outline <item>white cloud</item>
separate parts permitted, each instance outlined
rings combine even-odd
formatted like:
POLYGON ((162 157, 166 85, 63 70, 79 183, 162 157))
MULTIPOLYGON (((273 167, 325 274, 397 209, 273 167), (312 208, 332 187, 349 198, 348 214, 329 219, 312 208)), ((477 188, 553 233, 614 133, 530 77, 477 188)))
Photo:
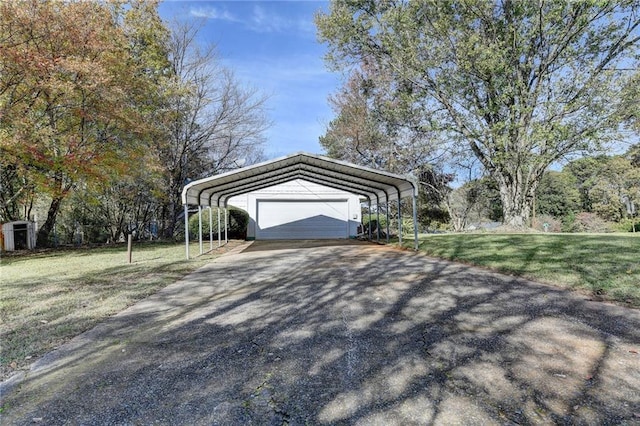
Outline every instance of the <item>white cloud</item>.
POLYGON ((230 22, 239 23, 249 30, 259 33, 279 33, 294 32, 309 35, 315 35, 315 27, 313 21, 306 17, 287 16, 287 15, 269 10, 260 5, 255 5, 247 16, 240 16, 229 11, 230 10, 214 7, 205 7, 191 8, 189 12, 192 17, 230 22))
POLYGON ((315 26, 311 20, 299 17, 289 17, 282 14, 271 12, 259 5, 255 5, 252 11, 252 15, 247 23, 248 28, 256 32, 263 32, 268 33, 273 32, 277 33, 293 31, 301 33, 305 33, 314 34, 315 30, 315 26))
POLYGON ((190 10, 190 15, 198 18, 202 18, 232 22, 241 22, 241 20, 227 10, 221 10, 214 7, 208 7, 204 8, 195 8, 190 10))

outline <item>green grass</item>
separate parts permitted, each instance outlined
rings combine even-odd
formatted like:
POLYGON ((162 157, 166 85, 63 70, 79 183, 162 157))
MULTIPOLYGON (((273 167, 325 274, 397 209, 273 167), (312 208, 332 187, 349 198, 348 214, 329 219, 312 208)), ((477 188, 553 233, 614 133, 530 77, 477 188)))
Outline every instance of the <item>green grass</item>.
MULTIPOLYGON (((502 272, 516 275, 559 286, 585 292, 602 299, 619 302, 640 308, 640 234, 437 234, 419 236, 420 250, 432 256, 486 267, 502 272)), ((405 241, 406 247, 413 246, 413 240, 405 241)))
MULTIPOLYGON (((0 377, 5 377, 14 370, 24 368, 40 356, 90 328, 106 318, 119 312, 210 261, 223 252, 226 248, 186 261, 184 244, 150 243, 134 244, 131 265, 127 261, 126 246, 36 252, 18 256, 3 256, 0 263, 0 377)), ((197 245, 190 245, 191 256, 199 253, 197 245)), ((238 242, 231 242, 227 248, 235 247, 238 242)), ((203 247, 208 250, 209 244, 203 247)))

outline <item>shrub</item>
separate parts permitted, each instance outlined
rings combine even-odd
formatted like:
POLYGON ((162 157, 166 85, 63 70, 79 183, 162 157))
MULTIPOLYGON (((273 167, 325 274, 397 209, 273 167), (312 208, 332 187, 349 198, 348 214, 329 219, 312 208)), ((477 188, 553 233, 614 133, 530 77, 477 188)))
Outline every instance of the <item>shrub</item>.
POLYGON ((634 224, 634 220, 630 218, 626 218, 615 224, 614 223, 613 229, 617 232, 634 232, 634 226, 635 228, 635 232, 640 232, 640 222, 637 218, 634 224))
POLYGON ((247 235, 247 229, 249 221, 249 217, 248 213, 241 209, 231 208, 229 211, 229 237, 236 239, 246 239, 247 235))
MULTIPOLYGON (((234 239, 246 239, 249 217, 248 213, 240 209, 234 208, 229 208, 228 215, 229 228, 228 231, 228 237, 234 239)), ((217 219, 218 209, 214 208, 210 209, 207 208, 202 210, 202 232, 205 237, 210 234, 209 227, 209 214, 210 210, 213 217, 212 224, 212 231, 216 239, 218 235, 218 223, 217 219)), ((189 219, 189 233, 191 238, 197 238, 199 225, 197 214, 193 214, 189 219)), ((221 214, 221 221, 222 231, 224 234, 224 212, 222 209, 221 214)))
POLYGON ((584 232, 597 233, 612 232, 614 229, 612 224, 606 221, 594 213, 582 212, 575 215, 575 221, 571 224, 569 232, 584 232))

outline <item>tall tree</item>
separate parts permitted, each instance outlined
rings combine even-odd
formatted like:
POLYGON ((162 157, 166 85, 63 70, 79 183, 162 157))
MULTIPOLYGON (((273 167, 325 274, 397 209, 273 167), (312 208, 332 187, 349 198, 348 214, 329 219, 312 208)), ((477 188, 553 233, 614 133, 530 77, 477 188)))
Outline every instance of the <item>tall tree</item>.
POLYGON ((412 173, 418 177, 421 184, 420 193, 420 208, 418 214, 419 220, 426 225, 433 221, 444 222, 448 219, 445 207, 451 216, 453 212, 448 208, 447 199, 451 192, 450 184, 455 178, 454 174, 443 172, 443 160, 447 154, 434 136, 432 128, 428 123, 424 124, 425 117, 415 103, 407 103, 407 98, 384 89, 390 82, 391 76, 379 70, 374 70, 372 64, 362 63, 361 68, 352 72, 339 92, 328 99, 337 117, 328 124, 325 135, 320 137, 320 143, 331 157, 397 173, 412 173))
POLYGON ((244 87, 230 70, 221 65, 213 45, 203 46, 197 40, 199 25, 193 22, 177 22, 173 25, 168 47, 172 78, 164 88, 165 104, 161 125, 164 135, 156 145, 164 172, 166 198, 164 203, 165 237, 173 237, 175 226, 181 213, 179 208, 181 191, 187 181, 228 170, 261 158, 264 131, 270 126, 265 109, 267 98, 254 89, 244 87))
POLYGON ((135 140, 129 136, 138 132, 141 120, 132 105, 131 93, 137 86, 125 39, 108 4, 93 2, 45 2, 33 0, 20 2, 1 2, 0 7, 0 36, 2 43, 0 54, 0 127, 2 134, 1 148, 5 168, 8 164, 21 172, 25 184, 49 195, 50 201, 46 220, 39 230, 38 239, 40 245, 47 244, 62 202, 78 182, 103 178, 107 172, 112 173, 133 160, 135 147, 125 142, 135 140))
POLYGON ((419 172, 429 166, 442 156, 442 152, 430 126, 424 123, 425 117, 415 104, 406 102, 407 97, 385 90, 391 82, 391 76, 381 70, 375 70, 372 65, 364 62, 359 69, 353 71, 339 93, 330 97, 329 101, 337 117, 329 123, 326 134, 320 138, 320 142, 330 156, 375 168, 379 168, 398 173, 419 172))
POLYGON ((442 143, 465 144, 499 185, 505 224, 521 228, 528 222, 532 200, 543 173, 550 164, 568 155, 586 150, 611 139, 621 121, 619 100, 628 98, 623 91, 630 89, 628 68, 637 69, 640 32, 639 4, 635 1, 608 2, 590 1, 579 2, 478 1, 425 0, 411 1, 336 0, 331 3, 330 12, 316 17, 320 40, 329 44, 328 62, 335 67, 358 67, 364 60, 394 77, 386 90, 421 106, 426 117, 439 124, 442 143))
POLYGON ((592 197, 592 189, 597 183, 602 165, 609 160, 605 155, 594 157, 583 157, 570 162, 562 169, 575 177, 577 189, 579 193, 580 206, 580 210, 586 212, 593 212, 593 207, 594 201, 592 197))

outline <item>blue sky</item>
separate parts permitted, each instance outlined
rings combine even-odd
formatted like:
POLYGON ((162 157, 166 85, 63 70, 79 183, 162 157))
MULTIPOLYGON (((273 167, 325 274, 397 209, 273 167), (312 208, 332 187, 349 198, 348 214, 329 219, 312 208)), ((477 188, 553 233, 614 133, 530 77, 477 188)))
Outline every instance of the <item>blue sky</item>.
POLYGON ((327 10, 329 3, 314 1, 164 1, 159 8, 162 18, 169 21, 175 18, 180 20, 199 19, 205 22, 200 34, 200 43, 215 43, 223 63, 235 71, 236 77, 247 85, 257 88, 270 97, 268 103, 269 115, 274 124, 267 133, 265 153, 269 159, 300 151, 315 153, 324 153, 318 141, 333 114, 327 102, 328 96, 337 90, 340 84, 340 76, 327 70, 323 61, 325 47, 317 42, 314 15, 319 10, 327 10))

